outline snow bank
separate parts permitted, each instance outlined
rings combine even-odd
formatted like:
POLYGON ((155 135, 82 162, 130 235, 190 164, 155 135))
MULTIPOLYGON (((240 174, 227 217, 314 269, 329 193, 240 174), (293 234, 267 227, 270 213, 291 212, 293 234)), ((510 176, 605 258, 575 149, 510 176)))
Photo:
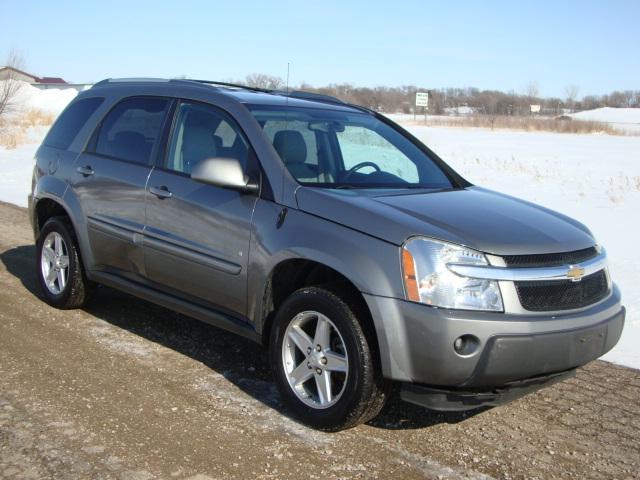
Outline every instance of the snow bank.
POLYGON ((39 143, 30 143, 11 150, 8 150, 0 146, 0 201, 8 202, 25 207, 27 206, 27 197, 31 184, 31 179, 33 172, 34 162, 33 158, 39 143))
POLYGON ((20 111, 39 110, 56 115, 60 113, 78 93, 75 89, 56 89, 54 88, 42 90, 22 81, 22 85, 16 97, 15 101, 20 111))
POLYGON ((571 117, 581 120, 606 122, 615 123, 629 123, 640 124, 640 108, 620 108, 604 107, 592 110, 588 110, 570 114, 571 117))
POLYGON ((569 115, 573 118, 578 120, 602 122, 611 124, 617 129, 629 131, 640 131, 640 108, 620 108, 605 107, 574 113, 569 115))

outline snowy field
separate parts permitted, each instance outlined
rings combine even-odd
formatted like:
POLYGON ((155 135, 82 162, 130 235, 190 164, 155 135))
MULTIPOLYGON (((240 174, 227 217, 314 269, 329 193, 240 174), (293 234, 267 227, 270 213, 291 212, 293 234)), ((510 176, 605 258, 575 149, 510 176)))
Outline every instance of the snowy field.
MULTIPOLYGON (((635 251, 640 233, 640 136, 583 135, 462 128, 408 126, 409 130, 429 146, 466 178, 476 184, 529 200, 569 215, 587 224, 608 252, 612 277, 621 288, 627 311, 627 321, 621 342, 604 359, 640 369, 640 351, 637 347, 640 337, 640 255, 635 251)), ((25 206, 30 184, 34 152, 46 132, 46 128, 30 128, 27 137, 28 143, 10 151, 0 146, 0 200, 25 206)), ((31 92, 31 105, 57 113, 76 93, 60 92, 56 95, 49 92, 31 92), (41 102, 51 102, 49 108, 41 102)))

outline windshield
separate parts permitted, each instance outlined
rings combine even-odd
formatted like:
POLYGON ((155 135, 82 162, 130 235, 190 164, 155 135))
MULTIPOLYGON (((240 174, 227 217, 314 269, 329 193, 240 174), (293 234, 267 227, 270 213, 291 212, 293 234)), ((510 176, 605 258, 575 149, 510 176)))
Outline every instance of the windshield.
POLYGON ((334 188, 452 188, 451 182, 439 166, 425 153, 400 133, 385 123, 368 114, 304 108, 267 107, 262 105, 248 106, 290 173, 303 185, 334 188))

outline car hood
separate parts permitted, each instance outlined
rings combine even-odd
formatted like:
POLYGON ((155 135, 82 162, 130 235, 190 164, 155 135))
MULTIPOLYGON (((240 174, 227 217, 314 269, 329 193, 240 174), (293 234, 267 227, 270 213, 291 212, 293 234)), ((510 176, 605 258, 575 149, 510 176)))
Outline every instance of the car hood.
POLYGON ((584 225, 564 215, 534 204, 482 188, 476 186, 456 190, 408 192, 404 190, 392 193, 388 191, 355 189, 345 190, 305 187, 299 188, 296 194, 298 205, 301 210, 395 244, 400 245, 411 236, 422 235, 467 246, 488 253, 499 255, 517 255, 566 252, 590 247, 595 244, 592 234, 584 225))

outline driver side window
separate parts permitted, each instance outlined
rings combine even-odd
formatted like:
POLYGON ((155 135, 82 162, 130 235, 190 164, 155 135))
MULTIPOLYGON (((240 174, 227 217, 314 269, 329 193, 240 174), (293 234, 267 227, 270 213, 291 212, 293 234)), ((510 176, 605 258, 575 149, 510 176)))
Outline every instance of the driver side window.
MULTIPOLYGON (((363 162, 373 163, 377 165, 381 171, 393 174, 408 182, 419 182, 419 174, 415 164, 397 148, 373 130, 359 126, 346 126, 344 131, 336 133, 346 171, 363 162)), ((362 173, 371 173, 375 169, 371 166, 364 166, 357 170, 362 173)))
POLYGON ((237 158, 245 169, 247 165, 249 151, 248 147, 234 122, 222 112, 214 107, 205 104, 182 102, 178 108, 177 117, 171 140, 167 162, 167 168, 174 171, 190 174, 195 165, 203 160, 216 157, 237 158))

